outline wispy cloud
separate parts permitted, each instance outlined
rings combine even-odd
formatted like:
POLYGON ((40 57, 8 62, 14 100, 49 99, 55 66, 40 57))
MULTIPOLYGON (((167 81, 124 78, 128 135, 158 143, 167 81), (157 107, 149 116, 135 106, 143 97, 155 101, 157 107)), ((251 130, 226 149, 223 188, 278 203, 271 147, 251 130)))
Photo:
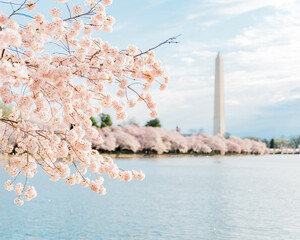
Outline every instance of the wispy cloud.
MULTIPOLYGON (((288 114, 294 114, 288 118, 300 119, 300 112, 294 109, 300 98, 300 72, 299 63, 300 41, 300 24, 299 20, 300 4, 299 0, 192 0, 188 1, 172 0, 154 0, 143 4, 138 1, 133 1, 131 8, 138 4, 142 7, 147 8, 147 14, 154 9, 155 21, 145 20, 148 24, 145 30, 145 41, 183 33, 179 40, 181 44, 170 46, 165 46, 157 51, 159 57, 165 65, 171 79, 169 88, 164 92, 155 92, 160 112, 160 117, 165 126, 173 129, 179 122, 184 132, 192 128, 203 128, 210 134, 212 129, 213 109, 214 66, 216 54, 220 49, 224 59, 225 89, 227 129, 233 134, 243 136, 247 135, 272 136, 269 121, 275 124, 274 115, 279 120, 275 123, 287 121, 288 114), (286 110, 280 118, 280 111, 284 108, 292 108, 286 110)), ((147 111, 141 106, 135 110, 131 110, 131 115, 135 114, 138 121, 146 121, 148 118, 147 111)), ((295 133, 294 127, 282 127, 278 125, 277 135, 281 129, 287 133, 295 133)), ((135 28, 134 21, 130 23, 131 30, 135 28)))

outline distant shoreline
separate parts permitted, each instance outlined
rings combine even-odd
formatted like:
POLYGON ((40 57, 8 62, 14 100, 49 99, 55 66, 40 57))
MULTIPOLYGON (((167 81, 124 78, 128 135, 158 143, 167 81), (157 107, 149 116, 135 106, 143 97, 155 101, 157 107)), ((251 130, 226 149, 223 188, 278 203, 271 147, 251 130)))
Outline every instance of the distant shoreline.
MULTIPOLYGON (((253 154, 242 154, 244 153, 239 154, 235 153, 227 154, 223 155, 215 153, 207 154, 203 154, 183 153, 172 153, 158 154, 150 153, 152 154, 138 153, 109 153, 101 152, 100 154, 104 156, 108 156, 114 159, 131 159, 150 158, 170 158, 189 157, 214 157, 233 156, 261 156, 263 155, 253 154)), ((5 165, 8 161, 9 160, 5 159, 3 155, 1 156, 0 157, 0 166, 5 165)))
MULTIPOLYGON (((109 156, 110 157, 114 159, 130 159, 151 158, 169 158, 190 157, 215 157, 238 156, 263 156, 263 155, 255 154, 246 154, 240 153, 242 154, 232 153, 223 155, 215 153, 211 154, 202 154, 184 153, 180 153, 174 154, 176 153, 168 154, 154 154, 134 153, 101 153, 101 155, 109 156)), ((264 155, 266 155, 292 155, 299 154, 299 152, 295 153, 288 153, 272 152, 264 155)), ((5 164, 9 161, 3 157, 5 156, 0 156, 0 166, 5 164)))
MULTIPOLYGON (((259 154, 241 153, 230 153, 222 155, 217 153, 209 154, 200 154, 186 153, 182 153, 174 154, 176 153, 167 154, 169 153, 163 154, 156 154, 130 153, 101 153, 101 155, 104 155, 119 159, 126 158, 162 158, 191 157, 217 157, 236 156, 264 156, 259 154)), ((295 153, 287 153, 273 152, 275 153, 263 154, 266 155, 294 155, 299 154, 299 152, 295 153)))
POLYGON ((167 154, 169 153, 161 154, 153 154, 135 153, 100 153, 103 155, 109 156, 113 158, 119 159, 126 158, 167 158, 186 157, 210 157, 234 156, 259 156, 258 154, 227 154, 223 155, 219 154, 202 154, 182 153, 173 153, 167 154))

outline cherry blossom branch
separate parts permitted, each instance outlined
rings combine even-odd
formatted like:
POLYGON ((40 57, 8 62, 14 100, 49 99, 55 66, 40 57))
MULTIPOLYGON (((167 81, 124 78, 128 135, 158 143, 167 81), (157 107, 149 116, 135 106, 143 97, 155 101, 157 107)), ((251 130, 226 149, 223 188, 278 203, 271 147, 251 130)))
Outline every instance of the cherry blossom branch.
POLYGON ((15 13, 22 9, 22 7, 26 4, 27 0, 25 0, 21 5, 8 16, 8 19, 12 17, 15 13))
MULTIPOLYGON (((103 107, 116 109, 117 118, 122 119, 126 117, 126 102, 122 103, 105 88, 106 84, 114 85, 119 84, 119 91, 121 95, 125 90, 128 102, 127 89, 131 90, 144 100, 149 109, 154 105, 151 96, 147 94, 145 98, 135 90, 130 82, 140 78, 141 85, 160 77, 166 78, 161 64, 151 55, 143 57, 135 58, 138 53, 138 48, 134 46, 128 48, 125 54, 105 41, 93 39, 90 35, 95 31, 111 31, 115 19, 110 16, 106 17, 105 6, 112 4, 110 0, 98 1, 84 12, 84 6, 72 6, 72 11, 66 3, 69 17, 65 19, 61 18, 62 13, 58 7, 50 10, 51 20, 41 14, 34 15, 34 20, 21 24, 14 18, 18 15, 33 18, 26 10, 30 11, 35 9, 38 1, 33 2, 25 0, 20 4, 11 3, 12 13, 8 16, 0 11, 1 27, 0 51, 0 71, 2 84, 0 88, 0 97, 5 104, 13 104, 12 114, 5 118, 0 112, 0 123, 5 125, 3 136, 0 140, 0 151, 9 156, 9 162, 5 169, 12 177, 22 173, 26 178, 23 190, 21 182, 16 185, 15 190, 20 196, 14 201, 18 205, 22 205, 24 200, 30 200, 36 196, 36 190, 29 185, 24 193, 28 179, 36 175, 38 165, 55 181, 65 178, 68 185, 80 184, 102 195, 106 192, 101 182, 101 178, 94 181, 84 177, 87 168, 96 174, 107 174, 112 178, 124 181, 129 181, 135 178, 142 180, 143 174, 138 175, 133 171, 127 171, 118 168, 111 158, 102 156, 92 148, 92 141, 101 142, 102 138, 100 133, 93 127, 90 119, 93 115, 101 113, 103 107), (49 51, 45 44, 53 44, 61 48, 62 52, 49 51), (75 166, 76 171, 71 173, 70 164, 75 166)), ((9 191, 14 189, 13 184, 10 180, 5 183, 5 188, 9 191)))
POLYGON ((177 44, 180 42, 176 41, 177 38, 181 36, 182 35, 178 35, 174 37, 172 37, 170 38, 161 43, 156 46, 151 48, 146 51, 142 52, 141 53, 134 56, 136 58, 147 53, 156 49, 163 45, 168 44, 177 44))
POLYGON ((101 1, 102 0, 98 1, 94 6, 92 6, 88 12, 81 14, 71 17, 65 19, 62 21, 76 20, 74 19, 80 18, 84 16, 88 16, 94 14, 93 12, 101 1))

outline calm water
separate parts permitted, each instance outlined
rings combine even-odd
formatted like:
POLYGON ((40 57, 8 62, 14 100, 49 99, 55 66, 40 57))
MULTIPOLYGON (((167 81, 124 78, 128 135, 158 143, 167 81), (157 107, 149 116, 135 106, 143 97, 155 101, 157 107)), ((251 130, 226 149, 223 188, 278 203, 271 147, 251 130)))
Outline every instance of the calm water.
POLYGON ((300 155, 294 155, 286 156, 275 155, 259 157, 182 158, 127 160, 118 160, 119 167, 127 169, 143 169, 147 176, 144 182, 123 183, 116 181, 106 181, 108 195, 102 197, 78 186, 67 187, 63 182, 54 183, 47 181, 48 177, 43 174, 39 174, 30 182, 36 186, 39 194, 37 198, 21 207, 17 207, 13 204, 14 194, 5 191, 2 186, 7 176, 2 166, 0 170, 0 239, 137 239, 237 239, 241 240, 266 239, 300 239, 300 155))

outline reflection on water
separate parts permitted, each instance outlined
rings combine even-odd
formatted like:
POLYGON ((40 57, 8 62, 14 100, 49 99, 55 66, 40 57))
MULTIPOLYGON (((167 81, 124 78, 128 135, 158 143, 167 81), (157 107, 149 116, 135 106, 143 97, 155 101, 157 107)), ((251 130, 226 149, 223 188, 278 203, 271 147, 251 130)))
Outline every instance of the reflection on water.
MULTIPOLYGON (((39 193, 38 197, 20 208, 13 205, 14 195, 0 188, 0 239, 244 239, 300 239, 300 155, 274 155, 258 157, 233 157, 165 158, 157 160, 149 159, 143 159, 138 161, 124 160, 117 161, 121 168, 128 169, 143 169, 147 176, 144 182, 137 182, 125 183, 114 181, 107 181, 108 196, 102 197, 78 186, 67 187, 63 182, 54 183, 49 182, 44 174, 40 174, 31 180, 39 193)), ((7 176, 2 167, 0 171, 0 180, 3 184, 7 176)))

